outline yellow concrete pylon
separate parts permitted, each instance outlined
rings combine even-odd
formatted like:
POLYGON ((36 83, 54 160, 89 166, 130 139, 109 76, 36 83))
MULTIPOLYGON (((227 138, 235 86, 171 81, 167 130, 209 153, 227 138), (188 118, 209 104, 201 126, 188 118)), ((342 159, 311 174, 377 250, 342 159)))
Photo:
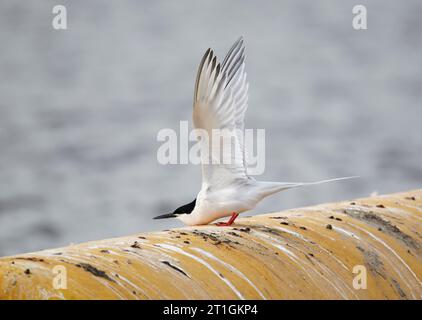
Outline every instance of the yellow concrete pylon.
POLYGON ((422 299, 422 189, 407 192, 302 208, 238 219, 232 227, 219 227, 212 225, 180 228, 166 231, 138 234, 132 236, 96 241, 60 248, 1 258, 0 263, 0 299, 422 299))

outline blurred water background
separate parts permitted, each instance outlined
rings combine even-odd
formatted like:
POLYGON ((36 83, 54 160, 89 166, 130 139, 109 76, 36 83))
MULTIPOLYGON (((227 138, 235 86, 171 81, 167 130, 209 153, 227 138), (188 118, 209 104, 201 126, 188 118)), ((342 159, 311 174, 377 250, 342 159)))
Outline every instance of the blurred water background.
POLYGON ((422 177, 421 101, 422 93, 422 2, 418 0, 324 1, 285 0, 281 1, 67 1, 46 1, 1 0, 0 7, 0 256, 65 245, 70 243, 117 236, 181 225, 178 221, 156 221, 151 218, 193 200, 200 187, 200 167, 191 165, 162 166, 156 161, 157 133, 162 128, 178 128, 180 120, 190 120, 194 80, 197 66, 205 50, 211 46, 221 58, 240 35, 245 37, 247 49, 247 68, 250 84, 250 100, 246 127, 266 129, 266 171, 259 179, 289 181, 309 181, 348 175, 361 175, 361 179, 287 191, 266 199, 251 214, 365 196, 372 192, 387 193, 421 187, 422 177), (358 32, 352 28, 352 6, 363 3, 368 8, 368 30, 358 32), (58 4, 66 5, 68 15, 68 31, 59 31, 52 28, 52 7, 58 4))

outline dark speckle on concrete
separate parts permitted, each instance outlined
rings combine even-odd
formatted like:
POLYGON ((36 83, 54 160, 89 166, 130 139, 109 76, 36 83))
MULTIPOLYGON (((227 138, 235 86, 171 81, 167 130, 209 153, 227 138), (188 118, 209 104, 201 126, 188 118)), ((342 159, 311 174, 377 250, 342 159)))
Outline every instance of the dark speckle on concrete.
POLYGON ((201 237, 204 241, 208 241, 209 240, 213 241, 213 244, 216 245, 222 244, 222 243, 230 245, 235 244, 239 244, 239 242, 235 241, 232 240, 228 238, 213 232, 209 233, 205 232, 202 232, 198 230, 194 230, 193 234, 194 233, 197 236, 201 237))
POLYGON ((26 260, 36 262, 44 262, 44 259, 40 258, 32 257, 18 257, 15 259, 20 260, 26 260))
POLYGON ((406 294, 405 293, 402 289, 400 285, 397 281, 398 280, 392 279, 391 280, 391 281, 394 287, 398 293, 402 298, 406 298, 406 294))
POLYGON ((365 249, 359 246, 355 247, 360 251, 362 252, 364 258, 366 263, 368 266, 370 271, 374 273, 379 275, 385 279, 386 277, 383 263, 376 252, 370 249, 365 249))
POLYGON ((180 273, 181 273, 186 276, 189 277, 186 273, 186 272, 181 269, 178 267, 172 264, 168 261, 160 261, 164 264, 179 272, 180 273))
POLYGON ((234 232, 228 232, 227 234, 238 237, 241 237, 238 233, 234 232))
POLYGON ((247 232, 245 233, 250 232, 250 228, 248 227, 244 227, 246 228, 233 228, 233 230, 241 231, 242 232, 247 232))
POLYGON ((345 209, 344 213, 351 217, 359 220, 364 221, 378 228, 382 228, 377 230, 383 231, 388 234, 402 241, 408 246, 412 248, 419 249, 419 245, 413 238, 402 231, 395 225, 389 221, 385 220, 380 216, 376 214, 372 211, 368 211, 363 209, 345 209))
POLYGON ((129 247, 140 249, 141 249, 141 248, 140 244, 136 241, 129 247))
POLYGON ((80 263, 75 265, 76 266, 94 275, 95 276, 103 278, 113 282, 115 282, 114 280, 107 275, 105 271, 100 270, 90 264, 86 263, 80 263))

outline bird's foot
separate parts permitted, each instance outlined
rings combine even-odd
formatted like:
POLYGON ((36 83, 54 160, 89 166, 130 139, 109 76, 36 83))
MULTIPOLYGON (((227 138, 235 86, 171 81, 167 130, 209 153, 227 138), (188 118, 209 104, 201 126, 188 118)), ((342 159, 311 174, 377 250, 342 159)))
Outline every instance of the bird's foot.
POLYGON ((215 224, 218 226, 231 226, 239 215, 238 213, 233 213, 230 219, 228 220, 230 221, 224 222, 219 222, 215 224))

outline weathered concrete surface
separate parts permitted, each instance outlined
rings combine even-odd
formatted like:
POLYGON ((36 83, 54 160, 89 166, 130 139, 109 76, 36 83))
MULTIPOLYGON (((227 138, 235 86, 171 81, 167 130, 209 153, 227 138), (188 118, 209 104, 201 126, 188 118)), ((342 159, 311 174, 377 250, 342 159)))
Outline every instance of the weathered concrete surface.
POLYGON ((243 299, 422 299, 422 189, 407 192, 303 208, 239 219, 233 227, 218 227, 214 225, 180 228, 166 231, 140 234, 119 238, 91 242, 0 259, 0 299, 243 299), (353 268, 358 265, 366 266, 367 274, 367 289, 356 290, 353 285, 353 268), (67 272, 67 289, 60 289, 60 276, 54 272, 67 272))

